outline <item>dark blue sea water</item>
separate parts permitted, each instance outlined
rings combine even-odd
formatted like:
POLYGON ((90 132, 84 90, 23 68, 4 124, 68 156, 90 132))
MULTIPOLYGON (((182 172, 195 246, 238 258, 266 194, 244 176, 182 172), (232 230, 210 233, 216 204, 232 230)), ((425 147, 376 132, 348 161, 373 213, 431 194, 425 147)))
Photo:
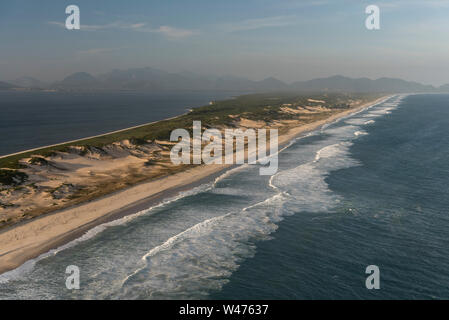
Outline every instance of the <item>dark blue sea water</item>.
MULTIPOLYGON (((213 294, 213 298, 258 299, 278 298, 287 299, 371 299, 420 299, 449 298, 449 95, 417 95, 407 97, 401 105, 387 113, 375 118, 375 123, 362 124, 367 118, 371 119, 371 112, 365 113, 346 121, 335 130, 353 130, 350 124, 356 124, 366 133, 353 141, 348 148, 346 156, 354 161, 354 165, 327 173, 325 179, 329 192, 341 200, 328 211, 303 211, 301 207, 290 207, 292 215, 285 218, 271 241, 258 243, 255 257, 244 262, 220 292, 213 294), (365 267, 372 264, 378 265, 381 275, 381 290, 371 290, 365 289, 365 267)), ((322 139, 327 139, 326 134, 322 134, 322 139)))
POLYGON ((196 107, 208 104, 212 100, 221 100, 232 97, 233 93, 227 92, 155 93, 126 92, 118 93, 67 93, 45 92, 10 92, 0 91, 0 156, 42 146, 54 144, 100 134, 171 117, 187 112, 192 107, 196 107))
POLYGON ((234 169, 215 180, 135 215, 96 228, 82 238, 26 264, 12 272, 0 276, 0 298, 92 298, 121 299, 190 298, 213 299, 416 299, 449 298, 449 214, 449 95, 412 95, 397 97, 321 129, 295 141, 279 154, 279 170, 273 177, 259 176, 258 166, 244 166, 234 169), (69 265, 79 266, 81 273, 81 290, 70 291, 65 288, 65 268, 69 265), (368 265, 377 265, 380 270, 380 290, 370 290, 365 288, 365 270, 368 265))

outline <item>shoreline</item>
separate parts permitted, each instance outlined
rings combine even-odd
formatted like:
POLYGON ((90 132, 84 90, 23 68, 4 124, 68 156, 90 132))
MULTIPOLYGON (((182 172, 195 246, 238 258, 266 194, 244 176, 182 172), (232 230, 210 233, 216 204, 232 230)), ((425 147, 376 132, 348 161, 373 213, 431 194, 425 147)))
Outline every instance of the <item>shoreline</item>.
MULTIPOLYGON (((174 116, 141 124, 116 130, 85 137, 67 141, 55 143, 55 144, 46 145, 33 148, 12 153, 3 155, 0 154, 0 159, 2 159, 31 152, 33 152, 48 148, 61 146, 74 143, 105 136, 130 130, 139 128, 158 123, 163 121, 172 120, 182 116, 186 115, 191 111, 193 107, 189 107, 187 111, 174 116)), ((233 94, 232 96, 226 99, 234 99, 235 97, 233 94)))
POLYGON ((0 159, 2 159, 31 152, 38 151, 44 149, 70 144, 78 142, 95 138, 101 137, 134 129, 138 128, 157 123, 162 121, 175 119, 176 118, 188 114, 188 112, 168 118, 163 119, 150 122, 139 125, 134 126, 109 132, 83 138, 67 141, 50 145, 47 145, 26 150, 10 154, 4 155, 0 155, 0 159))
MULTIPOLYGON (((0 242, 2 246, 0 250, 0 274, 16 269, 26 262, 37 258, 53 249, 59 248, 83 236, 87 232, 100 225, 133 215, 160 203, 185 191, 211 181, 236 165, 222 165, 202 165, 168 176, 136 185, 79 205, 50 213, 29 221, 12 226, 0 232, 0 242)), ((382 102, 394 95, 387 95, 378 99, 350 109, 334 114, 327 118, 290 129, 287 133, 279 136, 279 149, 284 146, 292 140, 304 134, 315 130, 325 125, 356 113, 382 102)))

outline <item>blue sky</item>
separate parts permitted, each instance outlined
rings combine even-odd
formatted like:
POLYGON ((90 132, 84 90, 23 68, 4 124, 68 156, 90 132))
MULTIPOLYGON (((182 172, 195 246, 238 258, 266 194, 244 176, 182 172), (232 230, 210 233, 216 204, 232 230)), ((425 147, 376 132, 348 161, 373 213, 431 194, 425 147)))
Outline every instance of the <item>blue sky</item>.
POLYGON ((258 80, 272 76, 288 82, 338 74, 356 77, 365 76, 372 78, 388 76, 434 84, 449 83, 449 0, 392 0, 388 1, 338 0, 225 0, 164 0, 94 1, 75 0, 71 1, 53 0, 5 0, 0 2, 0 80, 9 80, 24 76, 32 76, 48 81, 57 80, 73 72, 82 71, 98 74, 117 68, 122 69, 148 66, 169 71, 190 71, 205 74, 230 74, 258 80), (66 5, 77 4, 81 12, 81 30, 69 31, 64 28, 66 5), (380 8, 381 30, 370 31, 365 28, 365 6, 376 3, 380 8))

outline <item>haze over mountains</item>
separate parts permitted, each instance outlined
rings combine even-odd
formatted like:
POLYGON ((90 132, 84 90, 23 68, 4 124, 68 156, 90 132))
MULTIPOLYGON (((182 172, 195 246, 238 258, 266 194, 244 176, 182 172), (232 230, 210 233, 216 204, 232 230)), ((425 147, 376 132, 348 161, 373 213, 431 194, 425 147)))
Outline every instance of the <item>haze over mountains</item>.
POLYGON ((44 88, 48 86, 48 84, 41 81, 37 79, 30 77, 22 77, 9 82, 12 84, 12 85, 25 88, 44 88))
POLYGON ((253 92, 286 91, 292 90, 299 91, 332 91, 355 92, 392 92, 396 93, 415 92, 449 92, 449 84, 438 87, 392 78, 381 78, 374 80, 366 78, 350 78, 339 75, 305 81, 300 81, 289 84, 272 77, 259 81, 250 80, 245 78, 229 76, 205 76, 189 72, 171 73, 147 67, 124 70, 114 70, 108 73, 95 76, 85 72, 78 72, 70 75, 60 81, 49 84, 30 77, 26 77, 7 82, 0 82, 0 90, 10 90, 15 88, 38 90, 42 89, 64 91, 115 91, 124 90, 154 92, 195 91, 232 91, 253 92))

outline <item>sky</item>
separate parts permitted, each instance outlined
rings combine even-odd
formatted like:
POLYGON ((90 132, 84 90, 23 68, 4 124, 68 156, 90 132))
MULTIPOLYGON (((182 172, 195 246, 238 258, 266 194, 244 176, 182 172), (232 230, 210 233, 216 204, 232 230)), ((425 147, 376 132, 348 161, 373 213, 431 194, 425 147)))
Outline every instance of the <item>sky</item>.
POLYGON ((188 71, 203 74, 239 76, 257 80, 273 76, 283 81, 290 82, 340 74, 352 77, 394 77, 436 85, 449 83, 449 0, 251 0, 95 0, 1 0, 0 5, 0 80, 7 81, 28 75, 46 81, 59 80, 74 72, 84 71, 96 75, 116 69, 151 67, 173 72, 188 71), (380 8, 380 30, 368 30, 365 26, 365 7, 374 4, 380 8), (65 23, 67 16, 65 10, 68 5, 76 5, 80 8, 81 30, 66 30, 65 23))

